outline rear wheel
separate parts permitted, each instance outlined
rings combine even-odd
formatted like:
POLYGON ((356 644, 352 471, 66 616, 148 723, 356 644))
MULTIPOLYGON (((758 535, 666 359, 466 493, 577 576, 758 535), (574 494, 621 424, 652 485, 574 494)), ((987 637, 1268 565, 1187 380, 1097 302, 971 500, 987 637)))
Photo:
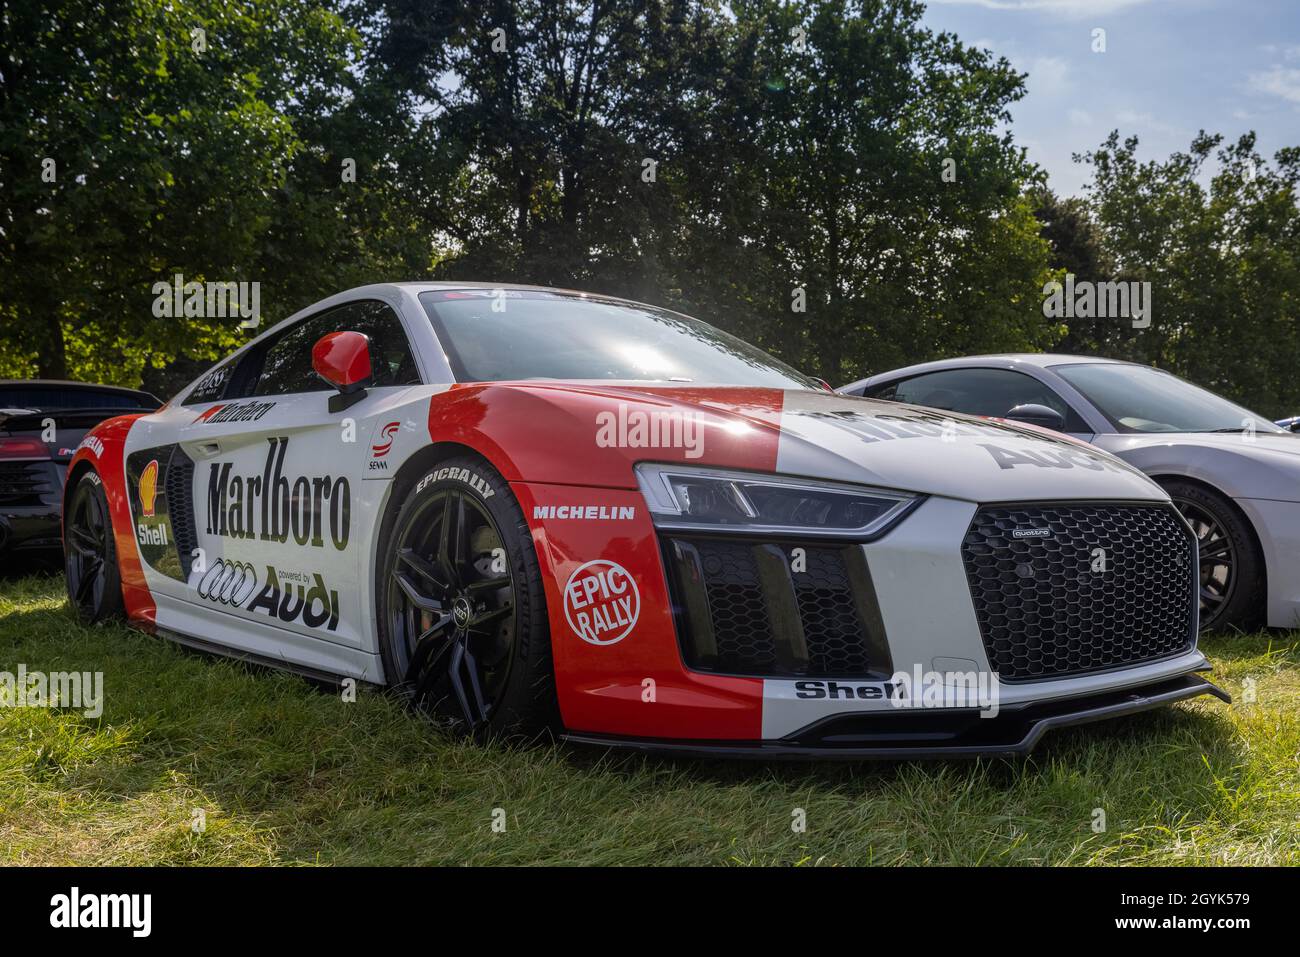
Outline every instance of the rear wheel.
POLYGON ((532 736, 555 725, 556 709, 545 601, 538 563, 524 515, 507 484, 488 464, 466 456, 440 463, 416 484, 389 527, 377 585, 381 652, 389 679, 413 704, 452 732, 482 738, 494 735, 532 736))
POLYGON ((124 605, 110 514, 101 479, 94 471, 82 474, 68 500, 68 506, 64 518, 64 545, 65 577, 70 604, 82 622, 90 624, 122 617, 124 605))
POLYGON ((1197 536, 1199 547, 1199 584, 1201 627, 1202 631, 1215 631, 1230 627, 1249 628, 1259 616, 1259 605, 1264 583, 1262 562, 1249 525, 1228 499, 1216 492, 1194 483, 1171 480, 1162 484, 1197 536))

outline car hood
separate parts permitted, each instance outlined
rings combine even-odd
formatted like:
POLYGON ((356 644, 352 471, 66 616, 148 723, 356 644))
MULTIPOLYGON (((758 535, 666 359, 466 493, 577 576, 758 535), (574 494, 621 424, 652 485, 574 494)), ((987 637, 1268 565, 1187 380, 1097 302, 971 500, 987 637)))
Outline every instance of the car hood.
POLYGON ((981 502, 1112 500, 1166 501, 1165 493, 1136 469, 1094 447, 1045 430, 900 404, 818 391, 715 387, 663 387, 634 384, 542 384, 529 382, 495 386, 515 393, 508 401, 487 400, 486 405, 515 422, 525 421, 531 435, 545 435, 548 452, 519 467, 521 478, 579 484, 634 484, 630 466, 638 461, 663 461, 689 465, 751 469, 891 488, 981 502), (594 424, 602 422, 620 432, 613 439, 629 438, 625 426, 643 415, 697 423, 699 442, 688 448, 639 445, 634 441, 612 441, 609 432, 594 442, 602 453, 588 459, 577 452, 592 445, 594 424), (547 410, 520 407, 520 392, 545 403, 547 410), (553 452, 559 442, 574 453, 560 462, 553 452), (616 482, 610 461, 618 462, 621 477, 616 482))

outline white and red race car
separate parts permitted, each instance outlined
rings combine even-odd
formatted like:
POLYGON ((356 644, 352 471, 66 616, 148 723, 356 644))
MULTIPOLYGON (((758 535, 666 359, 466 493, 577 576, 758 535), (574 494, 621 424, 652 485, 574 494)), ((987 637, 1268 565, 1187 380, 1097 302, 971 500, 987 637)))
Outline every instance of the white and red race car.
POLYGON ((570 740, 709 754, 855 757, 1024 753, 1051 727, 1100 719, 1207 693, 1227 697, 1197 674, 1209 667, 1197 647, 1197 541, 1164 492, 1135 469, 1100 451, 1036 429, 839 395, 718 329, 674 312, 628 301, 534 287, 406 283, 368 286, 330 297, 277 325, 210 370, 157 413, 113 418, 87 437, 71 463, 64 510, 68 594, 86 621, 118 615, 178 641, 311 674, 390 685, 459 733, 520 735, 551 729, 570 740))

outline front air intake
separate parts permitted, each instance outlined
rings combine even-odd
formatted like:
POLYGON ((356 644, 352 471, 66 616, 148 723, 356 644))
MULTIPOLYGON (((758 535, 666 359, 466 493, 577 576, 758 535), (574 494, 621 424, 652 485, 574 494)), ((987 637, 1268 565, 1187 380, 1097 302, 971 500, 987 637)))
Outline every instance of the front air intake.
POLYGON ((683 657, 691 670, 757 677, 792 677, 815 676, 869 678, 888 676, 893 670, 873 586, 861 544, 829 545, 824 541, 759 541, 734 537, 672 536, 662 540, 683 657))

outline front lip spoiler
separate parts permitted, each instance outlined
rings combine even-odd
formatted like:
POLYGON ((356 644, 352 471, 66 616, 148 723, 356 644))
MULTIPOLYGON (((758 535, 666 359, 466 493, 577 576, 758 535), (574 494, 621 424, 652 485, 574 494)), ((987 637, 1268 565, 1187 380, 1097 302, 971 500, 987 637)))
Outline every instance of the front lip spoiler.
POLYGON ((988 757, 1021 757, 1031 752, 1048 731, 1138 713, 1208 693, 1229 704, 1231 696, 1199 675, 1189 674, 1143 686, 1086 696, 1005 708, 994 718, 980 718, 976 710, 885 713, 847 713, 820 720, 788 738, 770 741, 694 741, 628 738, 586 733, 566 733, 560 737, 571 744, 629 749, 644 752, 691 757, 781 760, 942 759, 988 757), (931 730, 916 730, 901 723, 918 716, 931 730), (934 728, 946 722, 952 728, 946 733, 935 733, 934 728))

